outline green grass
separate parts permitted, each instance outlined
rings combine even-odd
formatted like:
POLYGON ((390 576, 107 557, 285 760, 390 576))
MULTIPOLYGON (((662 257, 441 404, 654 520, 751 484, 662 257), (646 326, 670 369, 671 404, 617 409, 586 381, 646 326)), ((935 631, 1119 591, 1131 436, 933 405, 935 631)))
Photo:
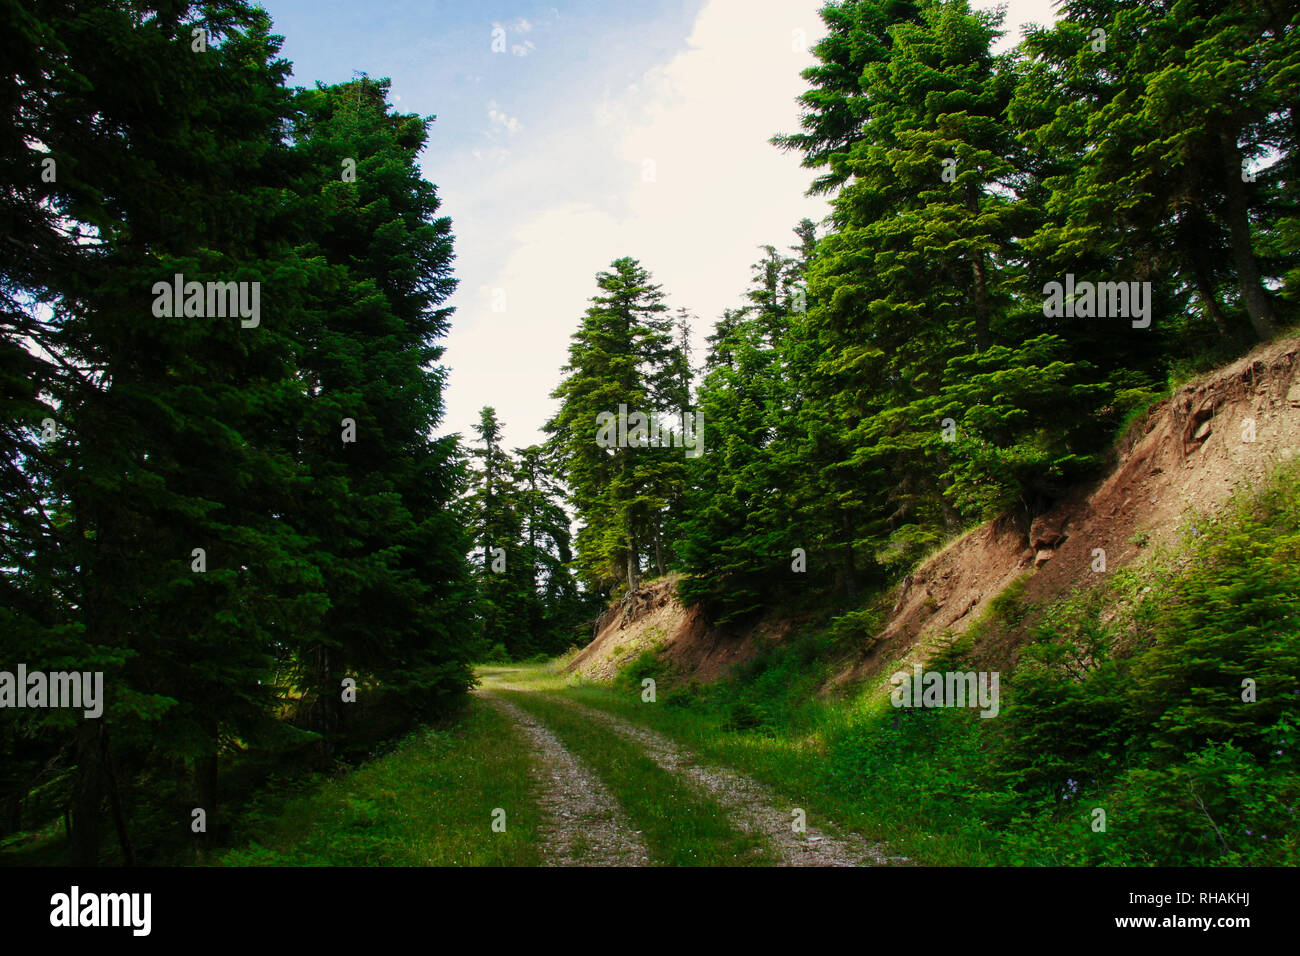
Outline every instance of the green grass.
MULTIPOLYGON (((547 666, 516 667, 510 681, 535 692, 511 696, 566 738, 564 743, 597 767, 600 773, 625 777, 618 787, 606 779, 621 799, 637 799, 640 753, 634 746, 624 745, 623 753, 589 754, 583 750, 599 726, 565 711, 563 704, 546 698, 558 696, 660 731, 709 762, 737 770, 756 779, 807 812, 810 826, 829 820, 872 840, 888 843, 890 853, 928 864, 977 865, 991 862, 979 838, 959 833, 936 833, 930 809, 918 805, 912 766, 890 773, 846 779, 843 764, 832 760, 832 747, 855 728, 884 721, 888 702, 864 697, 849 701, 824 701, 810 695, 809 686, 815 679, 807 667, 808 648, 794 648, 779 661, 773 673, 745 685, 752 690, 757 686, 771 695, 765 713, 772 718, 757 728, 736 727, 734 713, 745 699, 732 697, 723 684, 693 694, 668 691, 661 680, 656 703, 642 703, 640 681, 607 684, 555 678, 547 666)), ((664 819, 663 801, 674 799, 666 793, 655 796, 641 811, 645 818, 663 823, 661 833, 646 835, 664 845, 683 839, 681 819, 664 819)))
POLYGON ((618 800, 634 829, 639 830, 654 863, 677 866, 765 865, 775 861, 760 837, 744 834, 727 822, 727 811, 684 778, 661 769, 636 743, 629 742, 608 728, 596 724, 571 707, 549 698, 551 693, 565 693, 556 681, 547 679, 547 668, 531 667, 512 677, 516 683, 528 682, 541 693, 502 691, 502 696, 529 711, 554 732, 572 753, 592 768, 618 800))
POLYGON ((0 841, 0 866, 68 866, 67 837, 64 821, 60 818, 50 820, 38 830, 26 831, 11 835, 0 841))
MULTIPOLYGON (((1022 600, 1023 580, 998 597, 974 631, 1029 628, 1017 665, 1003 674, 1000 718, 984 721, 972 710, 897 711, 877 685, 837 698, 818 693, 848 642, 872 631, 873 611, 856 612, 772 648, 740 669, 737 679, 705 687, 681 683, 656 653, 642 653, 610 684, 558 677, 555 663, 479 668, 488 688, 531 712, 605 782, 659 865, 730 865, 774 862, 762 839, 736 830, 721 807, 686 778, 662 770, 643 750, 570 704, 594 707, 672 738, 705 761, 749 774, 807 813, 811 826, 831 820, 923 865, 1295 865, 1300 840, 1293 813, 1300 782, 1294 743, 1300 719, 1300 471, 1294 465, 1216 517, 1189 516, 1184 545, 1113 573, 1099 586, 1031 610, 1022 600), (1242 675, 1258 683, 1259 700, 1243 707, 1242 675), (1110 830, 1097 832, 1089 824, 1095 807, 1105 808, 1110 830), (642 702, 641 679, 657 680, 658 702, 642 702)), ((360 770, 281 803, 252 821, 246 847, 225 854, 224 864, 537 865, 539 813, 533 798, 528 749, 509 719, 476 700, 456 728, 423 732, 360 770), (490 832, 494 807, 508 811, 507 833, 490 832)), ((935 664, 964 670, 969 641, 955 643, 935 664)))
POLYGON ((452 729, 421 730, 392 753, 278 807, 273 815, 261 820, 254 811, 247 845, 224 854, 220 865, 536 866, 538 811, 531 792, 528 749, 508 720, 474 699, 461 722, 452 729), (496 834, 491 827, 494 808, 506 810, 506 831, 496 834))
MULTIPOLYGON (((894 711, 879 688, 867 687, 843 699, 822 698, 817 691, 835 661, 836 626, 810 631, 744 665, 734 680, 702 688, 675 685, 670 668, 646 654, 609 685, 575 682, 558 693, 660 730, 702 756, 759 778, 815 818, 821 813, 925 865, 1295 865, 1300 839, 1294 808, 1300 785, 1294 741, 1300 715, 1300 471, 1291 466, 1217 516, 1190 517, 1185 545, 1140 566, 1118 570, 1100 587, 1062 598, 1036 616, 1016 667, 1002 674, 1002 712, 997 720, 983 720, 970 710, 894 711), (659 703, 641 702, 640 679, 657 679, 659 703), (1242 677, 1258 683, 1258 701, 1243 705, 1242 677), (1095 808, 1107 810, 1108 830, 1093 830, 1095 808)), ((989 632, 1026 626, 1021 581, 999 597, 979 628, 989 632)), ((951 648, 941 669, 980 670, 963 660, 975 635, 951 648)))
POLYGON ((828 820, 873 840, 887 843, 891 854, 930 864, 975 865, 989 862, 978 841, 954 834, 935 834, 926 815, 918 809, 911 781, 902 774, 847 782, 830 759, 831 742, 859 723, 865 710, 882 711, 880 704, 805 700, 796 708, 795 727, 748 729, 735 728, 731 708, 711 694, 694 699, 665 697, 661 688, 658 703, 642 703, 640 691, 578 681, 554 691, 574 702, 603 710, 665 734, 710 763, 731 767, 760 781, 808 813, 808 823, 814 827, 828 820))

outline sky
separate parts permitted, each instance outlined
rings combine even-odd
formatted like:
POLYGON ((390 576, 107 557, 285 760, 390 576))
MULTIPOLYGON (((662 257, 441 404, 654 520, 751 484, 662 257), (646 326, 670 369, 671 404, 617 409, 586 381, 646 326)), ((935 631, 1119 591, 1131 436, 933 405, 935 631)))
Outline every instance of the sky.
MULTIPOLYGON (((443 431, 470 435, 481 406, 492 405, 503 423, 507 448, 542 441, 571 337, 596 289, 595 274, 623 255, 638 258, 665 292, 669 308, 685 307, 696 315, 696 361, 703 359, 703 340, 723 309, 739 305, 763 245, 793 246, 793 227, 803 216, 819 221, 829 212, 824 200, 803 195, 814 173, 767 142, 773 134, 797 131, 800 71, 813 62, 808 50, 822 34, 818 0, 510 0, 264 0, 299 85, 348 81, 356 71, 391 79, 395 109, 436 117, 420 166, 436 186, 455 235, 457 289, 443 363, 449 370, 443 431)), ((975 8, 1007 7, 1005 47, 1016 42, 1022 23, 1053 21, 1052 0, 974 0, 975 8)))

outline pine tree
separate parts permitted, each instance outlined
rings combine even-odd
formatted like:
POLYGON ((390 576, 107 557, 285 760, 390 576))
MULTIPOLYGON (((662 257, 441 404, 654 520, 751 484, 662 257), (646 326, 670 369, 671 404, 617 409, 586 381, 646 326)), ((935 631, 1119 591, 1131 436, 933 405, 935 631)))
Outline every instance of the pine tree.
POLYGON ((474 428, 479 444, 469 452, 475 461, 468 496, 469 517, 478 564, 476 570, 478 615, 481 625, 480 645, 486 649, 500 643, 515 657, 527 656, 534 638, 530 616, 534 597, 533 574, 534 554, 524 546, 524 523, 519 489, 516 485, 516 464, 502 446, 502 430, 493 408, 484 407, 474 428))
POLYGON ((345 714, 339 687, 344 677, 373 684, 392 705, 414 716, 450 706, 468 687, 470 585, 464 557, 467 543, 453 506, 462 483, 454 437, 432 438, 443 411, 444 372, 437 364, 450 315, 452 240, 450 221, 440 215, 436 188, 421 177, 417 157, 427 141, 431 119, 391 111, 388 80, 361 79, 304 93, 293 135, 298 184, 297 223, 305 242, 299 247, 295 285, 306 290, 299 340, 300 424, 295 446, 306 477, 294 504, 298 528, 311 542, 325 581, 330 607, 318 626, 296 641, 298 681, 309 694, 309 726, 330 733, 345 714))
POLYGON ((569 516, 565 510, 563 489, 556 479, 556 465, 545 445, 533 445, 515 451, 517 498, 524 531, 522 553, 531 571, 531 589, 528 619, 537 652, 558 653, 575 642, 575 628, 594 613, 594 609, 579 590, 571 566, 573 559, 569 516))
POLYGON ((630 592, 637 587, 642 571, 642 558, 649 552, 662 569, 662 529, 665 513, 680 481, 680 448, 639 446, 603 447, 598 442, 598 416, 656 415, 670 422, 680 414, 681 358, 660 288, 652 284, 648 272, 633 258, 621 258, 596 277, 603 295, 594 296, 580 329, 573 336, 563 380, 553 394, 562 405, 548 426, 581 527, 577 537, 578 566, 593 590, 602 592, 622 580, 630 592))
POLYGON ((839 231, 825 238, 810 279, 811 310, 806 328, 820 357, 811 371, 807 412, 809 423, 814 461, 831 493, 821 507, 850 594, 862 569, 881 562, 905 566, 941 536, 1016 503, 1030 514, 1091 463, 1097 411, 1107 392, 1047 323, 1023 284, 1029 267, 1019 244, 1041 219, 1026 172, 1028 163, 1005 116, 1015 87, 1014 60, 990 53, 998 19, 970 12, 965 3, 936 0, 918 5, 918 20, 895 26, 888 55, 865 69, 861 86, 871 109, 860 139, 844 161, 855 177, 835 201, 839 231))
POLYGON ((1167 291, 1160 318, 1179 327, 1178 303, 1190 296, 1221 335, 1236 338, 1245 319, 1257 339, 1270 338, 1281 319, 1266 280, 1285 273, 1296 252, 1284 242, 1272 253, 1280 212, 1289 206, 1288 164, 1293 162, 1294 124, 1286 115, 1295 81, 1281 65, 1296 58, 1296 36, 1280 8, 1209 0, 1170 10, 1128 0, 1066 3, 1056 27, 1031 36, 1026 46, 1033 58, 1018 113, 1040 142, 1081 157, 1052 183, 1063 222, 1046 229, 1035 245, 1078 266, 1097 256, 1107 267, 1164 285, 1167 291))
POLYGON ((14 62, 23 82, 3 101, 15 121, 3 147, 23 171, 4 192, 4 213, 32 254, 19 262, 4 244, 0 393, 4 419, 5 500, 0 655, 36 668, 104 671, 107 699, 101 720, 52 711, 0 744, 23 749, 24 766, 6 786, 29 787, 34 753, 19 737, 70 758, 73 861, 87 865, 99 859, 108 813, 125 863, 135 857, 131 818, 142 799, 133 782, 144 769, 181 782, 180 804, 206 808, 211 831, 220 829, 219 758, 236 737, 243 746, 275 746, 279 665, 294 661, 336 699, 341 667, 375 679, 391 702, 421 715, 461 698, 470 680, 463 539, 449 504, 460 488, 453 441, 430 438, 441 412, 442 373, 431 367, 448 315, 451 228, 414 162, 428 129, 424 120, 387 116, 383 85, 371 85, 347 135, 367 134, 339 151, 360 158, 363 174, 349 196, 328 190, 339 170, 328 92, 295 103, 266 13, 237 3, 146 11, 107 2, 72 11, 63 4, 38 2, 23 10, 18 38, 38 41, 14 62), (159 292, 180 273, 187 282, 234 282, 259 290, 260 314, 212 316, 201 294, 178 313, 159 292), (367 454, 352 456, 339 433, 344 409, 354 417, 367 454), (313 671, 308 658, 313 643, 339 649, 339 659, 313 671))
MULTIPOLYGON (((712 435, 710 453, 690 463, 690 484, 680 546, 684 567, 691 573, 678 587, 685 602, 703 601, 719 624, 752 613, 789 595, 797 578, 792 570, 793 549, 808 546, 797 503, 800 439, 796 413, 798 384, 786 358, 792 322, 802 302, 796 296, 804 263, 765 245, 763 258, 753 266, 755 283, 747 295, 749 306, 725 312, 709 340, 710 350, 698 405, 712 435)), ((811 233, 801 224, 804 249, 810 250, 811 233)))
POLYGON ((864 95, 860 82, 867 64, 884 61, 892 42, 890 30, 895 24, 915 21, 917 4, 914 0, 843 0, 827 3, 819 12, 828 32, 812 49, 820 62, 802 71, 811 88, 800 96, 802 133, 774 135, 771 142, 783 149, 803 151, 802 166, 824 169, 807 192, 812 195, 833 193, 853 176, 845 162, 850 148, 863 137, 863 122, 873 106, 864 95))
POLYGON ((191 760, 201 803, 216 812, 215 757, 228 734, 252 735, 269 720, 268 689, 260 684, 271 644, 298 624, 298 599, 310 576, 270 513, 289 464, 263 426, 277 419, 276 384, 290 371, 282 329, 245 329, 239 320, 158 314, 150 305, 154 285, 182 272, 188 280, 263 281, 262 265, 278 253, 272 222, 283 180, 278 137, 291 107, 266 14, 239 4, 170 7, 147 19, 111 4, 73 14, 58 4, 37 4, 24 21, 43 41, 40 70, 17 104, 24 139, 47 150, 26 160, 54 159, 54 177, 26 180, 53 214, 28 220, 24 236, 35 247, 39 271, 10 271, 48 311, 27 304, 25 321, 58 370, 47 386, 57 437, 24 463, 41 469, 39 509, 61 530, 29 565, 67 583, 43 625, 48 640, 23 641, 29 665, 105 672, 105 717, 76 721, 66 737, 76 768, 72 821, 74 861, 92 864, 99 856, 107 802, 125 862, 133 859, 128 778, 141 762, 191 760), (207 49, 196 52, 191 34, 203 24, 207 49), (195 548, 202 548, 207 571, 193 571, 195 548))

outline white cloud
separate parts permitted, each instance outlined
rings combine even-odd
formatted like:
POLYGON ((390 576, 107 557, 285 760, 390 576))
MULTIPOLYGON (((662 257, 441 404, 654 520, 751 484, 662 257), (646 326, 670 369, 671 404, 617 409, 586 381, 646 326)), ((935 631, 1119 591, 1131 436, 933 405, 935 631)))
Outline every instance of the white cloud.
POLYGON ((511 117, 501 110, 495 100, 490 100, 488 104, 488 117, 493 129, 501 129, 511 135, 513 135, 523 128, 517 117, 511 117))
MULTIPOLYGON (((702 339, 724 308, 739 305, 764 242, 783 248, 796 242, 791 228, 805 215, 818 221, 828 210, 823 200, 803 197, 814 172, 800 168, 797 154, 784 153, 767 143, 772 134, 797 130, 797 97, 806 88, 799 71, 814 61, 808 51, 825 29, 816 13, 824 0, 791 0, 780 5, 737 0, 711 0, 700 10, 682 52, 639 78, 616 73, 591 77, 590 89, 602 91, 569 122, 538 127, 528 150, 502 156, 476 151, 475 161, 494 160, 491 174, 480 176, 472 166, 455 204, 467 210, 456 222, 459 290, 445 360, 451 368, 446 429, 467 434, 482 405, 493 405, 506 425, 507 444, 513 448, 544 439, 541 426, 555 409, 548 396, 558 382, 571 335, 595 291, 595 274, 623 254, 638 258, 665 289, 670 307, 686 306, 698 315, 696 360, 704 356, 702 339), (550 205, 526 205, 551 191, 560 192, 581 181, 583 192, 557 196, 550 205), (505 290, 506 311, 492 312, 493 289, 505 290), (641 180, 645 159, 654 160, 655 182, 641 180), (795 30, 802 30, 807 47, 795 52, 795 30)), ((1014 40, 1019 22, 1053 20, 1049 0, 1011 0, 1007 23, 1014 40)), ((515 132, 521 127, 493 102, 488 107, 493 129, 515 132)))
POLYGON ((1006 6, 1006 15, 1003 21, 1004 36, 995 46, 995 52, 1004 52, 1017 44, 1022 38, 1024 25, 1032 22, 1041 25, 1051 25, 1057 18, 1056 4, 1059 0, 973 0, 972 7, 990 12, 1001 6, 1006 6))
POLYGON ((481 161, 485 160, 499 166, 511 157, 511 151, 503 147, 491 147, 487 149, 476 147, 470 150, 471 157, 475 160, 481 161))
POLYGON ((627 121, 627 110, 621 102, 616 102, 611 100, 609 87, 607 85, 604 90, 600 101, 594 105, 593 115, 598 125, 604 127, 617 123, 624 126, 627 121))
MULTIPOLYGON (((494 38, 499 30, 502 39, 506 38, 511 30, 519 34, 525 34, 531 31, 532 23, 521 16, 507 26, 497 21, 492 22, 494 38)), ((510 52, 517 57, 525 57, 532 51, 536 49, 535 44, 531 41, 525 40, 521 43, 510 44, 510 52)))
POLYGON ((803 215, 819 220, 826 212, 825 202, 802 196, 811 178, 795 156, 781 152, 767 142, 774 133, 797 130, 797 97, 805 87, 799 71, 813 61, 808 53, 792 50, 792 31, 802 27, 811 42, 821 35, 816 3, 790 4, 779 14, 740 0, 713 0, 698 15, 685 52, 643 77, 631 97, 639 106, 620 147, 620 158, 627 164, 629 221, 637 225, 635 254, 662 280, 677 304, 687 305, 711 325, 724 308, 735 304, 747 286, 760 243, 771 243, 783 248, 796 241, 791 229, 803 215), (654 182, 642 181, 647 159, 653 163, 654 182))
POLYGON ((594 291, 594 274, 616 256, 619 225, 610 215, 590 205, 573 204, 557 207, 518 227, 511 235, 516 249, 489 283, 473 287, 470 297, 462 296, 446 361, 453 368, 449 390, 449 430, 467 430, 482 405, 493 405, 506 424, 507 444, 514 448, 542 440, 540 429, 553 407, 547 395, 559 383, 559 368, 566 362, 569 337, 594 291), (493 312, 493 300, 504 301, 505 311, 493 312))
MULTIPOLYGON (((800 71, 812 62, 810 54, 791 50, 791 31, 802 26, 812 43, 820 33, 819 0, 796 0, 779 11, 743 0, 711 0, 700 13, 681 53, 639 78, 609 76, 595 88, 604 90, 575 124, 546 130, 546 140, 506 166, 513 181, 573 176, 566 163, 574 149, 599 150, 603 181, 591 183, 585 200, 564 199, 490 235, 484 222, 458 229, 458 274, 463 278, 445 362, 451 367, 446 428, 466 432, 482 404, 492 404, 506 424, 509 445, 522 445, 543 439, 540 429, 555 407, 548 397, 559 380, 570 337, 595 291, 595 274, 623 254, 639 258, 665 290, 670 307, 687 306, 699 316, 696 359, 703 357, 703 339, 724 307, 738 305, 763 242, 785 247, 796 241, 791 228, 805 215, 818 219, 827 211, 824 202, 803 197, 811 173, 767 142, 773 134, 797 129, 800 71), (493 274, 478 273, 474 260, 503 239, 510 248, 493 274), (492 289, 504 289, 506 311, 492 312, 492 289), (654 160, 656 181, 642 181, 643 159, 654 160)), ((493 101, 488 108, 494 128, 510 130, 512 121, 493 101)), ((514 214, 503 195, 492 211, 507 225, 514 214)))

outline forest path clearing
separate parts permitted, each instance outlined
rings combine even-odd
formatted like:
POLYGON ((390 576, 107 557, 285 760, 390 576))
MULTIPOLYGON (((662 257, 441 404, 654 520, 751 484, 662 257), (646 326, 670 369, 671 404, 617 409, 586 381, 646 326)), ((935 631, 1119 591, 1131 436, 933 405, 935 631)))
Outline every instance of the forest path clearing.
POLYGON ((526 711, 495 694, 476 691, 479 697, 511 719, 531 744, 537 758, 533 768, 534 780, 538 788, 538 804, 548 819, 539 828, 543 865, 568 866, 626 866, 647 865, 650 856, 640 838, 629 826, 618 802, 595 774, 565 747, 555 735, 526 711))
POLYGON ((869 866, 905 862, 904 858, 888 856, 877 844, 824 823, 819 827, 806 822, 806 813, 760 782, 732 768, 712 765, 701 760, 695 753, 661 733, 598 708, 574 702, 559 689, 539 684, 527 669, 485 671, 483 696, 490 701, 499 700, 499 694, 520 695, 520 699, 540 698, 571 713, 594 732, 608 732, 632 744, 664 772, 706 798, 726 815, 727 823, 739 833, 747 835, 766 848, 769 863, 786 866, 869 866))

